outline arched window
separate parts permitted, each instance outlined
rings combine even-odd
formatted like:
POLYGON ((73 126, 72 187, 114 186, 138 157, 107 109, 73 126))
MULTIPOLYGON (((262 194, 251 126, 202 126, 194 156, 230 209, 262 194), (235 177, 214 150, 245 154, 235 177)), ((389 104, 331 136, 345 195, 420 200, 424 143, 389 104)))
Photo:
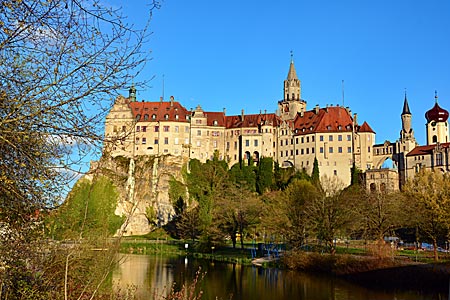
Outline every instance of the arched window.
POLYGON ((432 138, 432 142, 435 143, 437 143, 437 137, 435 134, 432 138))
POLYGON ((141 117, 140 113, 139 115, 138 113, 136 116, 136 121, 139 121, 141 117))
POLYGON ((370 190, 371 192, 375 192, 376 190, 376 184, 375 183, 371 183, 370 186, 370 190))
POLYGON ((152 120, 156 120, 156 114, 153 114, 152 116, 152 120))
POLYGON ((147 114, 144 115, 144 119, 146 122, 149 118, 149 115, 147 114))

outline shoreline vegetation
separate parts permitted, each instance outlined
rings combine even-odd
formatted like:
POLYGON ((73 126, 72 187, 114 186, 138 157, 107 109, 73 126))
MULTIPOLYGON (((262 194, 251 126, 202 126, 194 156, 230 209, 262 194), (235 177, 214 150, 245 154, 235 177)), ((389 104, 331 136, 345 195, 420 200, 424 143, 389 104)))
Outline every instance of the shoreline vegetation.
POLYGON ((210 253, 198 252, 192 243, 179 240, 161 239, 151 240, 140 237, 134 238, 124 238, 121 243, 121 253, 138 254, 154 254, 186 256, 220 262, 254 266, 265 268, 277 268, 309 273, 320 273, 345 279, 363 286, 390 289, 401 289, 430 290, 444 292, 449 292, 450 264, 450 253, 442 253, 441 260, 437 262, 433 262, 433 252, 397 249, 391 250, 386 244, 384 248, 389 248, 381 255, 374 255, 371 249, 352 248, 347 245, 337 247, 337 253, 333 255, 311 248, 295 251, 284 251, 278 258, 274 255, 268 256, 264 253, 258 252, 256 256, 252 258, 252 244, 246 244, 246 249, 234 248, 230 245, 213 248, 210 253))

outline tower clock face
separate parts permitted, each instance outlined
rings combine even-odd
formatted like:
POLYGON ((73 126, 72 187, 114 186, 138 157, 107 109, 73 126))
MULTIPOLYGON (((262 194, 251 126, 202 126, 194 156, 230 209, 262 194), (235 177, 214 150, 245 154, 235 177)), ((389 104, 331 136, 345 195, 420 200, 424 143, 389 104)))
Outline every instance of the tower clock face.
POLYGON ((436 122, 434 120, 432 123, 431 121, 431 126, 434 126, 432 127, 436 126, 436 122))

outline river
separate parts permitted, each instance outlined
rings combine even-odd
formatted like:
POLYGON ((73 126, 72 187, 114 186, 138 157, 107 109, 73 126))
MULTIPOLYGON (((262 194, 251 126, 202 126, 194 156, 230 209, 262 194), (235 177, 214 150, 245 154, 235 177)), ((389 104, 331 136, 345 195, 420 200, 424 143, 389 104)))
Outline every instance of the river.
POLYGON ((362 299, 389 300, 447 299, 447 295, 435 293, 427 294, 415 291, 388 291, 373 289, 368 289, 333 277, 305 274, 286 270, 272 269, 265 269, 256 267, 214 262, 202 259, 148 255, 134 255, 128 254, 123 256, 120 264, 113 273, 113 283, 116 289, 124 291, 131 286, 136 288, 137 299, 161 299, 160 295, 166 295, 175 282, 177 284, 176 289, 183 284, 189 285, 193 280, 197 271, 204 275, 203 280, 197 285, 203 292, 202 299, 209 300, 219 299, 224 300, 288 300, 296 299, 315 300, 358 300, 362 299))

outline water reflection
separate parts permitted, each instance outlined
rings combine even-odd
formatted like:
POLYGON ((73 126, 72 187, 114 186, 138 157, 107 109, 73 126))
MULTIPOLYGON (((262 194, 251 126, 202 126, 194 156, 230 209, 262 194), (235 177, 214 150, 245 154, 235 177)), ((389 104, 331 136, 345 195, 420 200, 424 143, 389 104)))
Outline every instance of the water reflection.
POLYGON ((159 256, 133 255, 124 255, 122 262, 113 275, 113 283, 123 291, 129 285, 137 286, 137 299, 154 299, 155 291, 157 295, 165 294, 175 281, 177 288, 184 284, 190 284, 199 268, 206 273, 204 280, 199 285, 203 292, 203 299, 229 299, 238 300, 243 299, 272 300, 297 299, 320 300, 324 299, 341 300, 365 299, 386 300, 399 300, 446 299, 444 295, 435 294, 431 295, 408 291, 394 292, 371 290, 337 279, 324 276, 316 276, 283 270, 273 269, 268 269, 220 263, 183 257, 171 258, 159 256))

